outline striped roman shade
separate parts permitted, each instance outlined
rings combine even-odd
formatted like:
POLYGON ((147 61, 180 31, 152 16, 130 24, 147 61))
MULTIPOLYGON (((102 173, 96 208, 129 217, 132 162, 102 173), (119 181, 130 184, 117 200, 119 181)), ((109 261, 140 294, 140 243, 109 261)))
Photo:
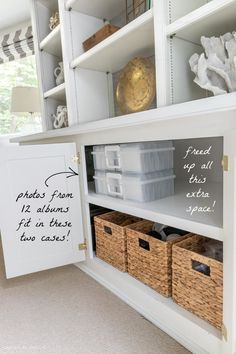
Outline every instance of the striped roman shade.
POLYGON ((10 61, 28 56, 34 54, 34 44, 33 39, 32 26, 28 26, 23 28, 19 29, 14 32, 5 34, 0 37, 0 64, 5 62, 10 61))

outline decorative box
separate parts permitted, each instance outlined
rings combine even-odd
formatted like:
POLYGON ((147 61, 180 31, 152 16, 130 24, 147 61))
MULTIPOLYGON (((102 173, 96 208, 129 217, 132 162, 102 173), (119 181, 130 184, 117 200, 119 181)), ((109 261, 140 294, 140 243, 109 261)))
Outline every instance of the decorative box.
POLYGON ((110 24, 106 24, 104 27, 99 30, 93 35, 83 42, 84 51, 87 51, 105 39, 120 29, 121 28, 110 24))

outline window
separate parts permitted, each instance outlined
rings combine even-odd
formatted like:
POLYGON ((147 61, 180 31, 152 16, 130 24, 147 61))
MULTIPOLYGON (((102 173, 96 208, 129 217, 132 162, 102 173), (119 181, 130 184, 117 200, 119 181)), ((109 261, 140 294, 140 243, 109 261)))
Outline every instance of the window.
POLYGON ((14 114, 10 112, 11 98, 11 92, 13 87, 18 86, 38 86, 36 70, 35 56, 33 55, 27 57, 9 62, 4 63, 0 65, 0 135, 7 134, 26 133, 32 133, 37 132, 42 130, 41 125, 41 118, 38 113, 37 113, 32 116, 28 113, 24 113, 14 114))

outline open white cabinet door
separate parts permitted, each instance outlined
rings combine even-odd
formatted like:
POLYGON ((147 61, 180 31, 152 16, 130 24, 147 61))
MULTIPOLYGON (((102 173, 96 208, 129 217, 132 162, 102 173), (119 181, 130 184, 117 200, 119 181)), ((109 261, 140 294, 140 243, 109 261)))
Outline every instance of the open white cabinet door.
POLYGON ((0 169, 1 173, 0 182, 0 225, 6 272, 6 276, 9 278, 85 260, 85 252, 79 249, 79 244, 84 243, 79 185, 78 164, 72 157, 76 156, 76 144, 67 144, 33 145, 34 146, 13 147, 0 149, 0 169))

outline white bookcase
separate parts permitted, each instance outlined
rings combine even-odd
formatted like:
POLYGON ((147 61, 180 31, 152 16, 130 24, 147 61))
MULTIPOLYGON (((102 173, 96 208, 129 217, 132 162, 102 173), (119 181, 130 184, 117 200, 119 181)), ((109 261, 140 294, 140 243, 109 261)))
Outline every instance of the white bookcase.
POLYGON ((192 53, 202 53, 203 49, 200 43, 201 36, 216 36, 221 35, 227 32, 233 32, 235 28, 234 18, 233 14, 236 8, 236 1, 212 0, 210 1, 199 1, 199 3, 204 3, 204 5, 200 7, 180 18, 176 14, 177 9, 181 8, 180 1, 173 1, 174 7, 170 6, 170 22, 166 29, 170 60, 169 61, 169 66, 167 69, 170 74, 170 83, 171 87, 170 100, 172 104, 189 101, 205 97, 210 94, 197 87, 193 82, 193 76, 190 71, 188 61, 192 53), (172 18, 176 19, 174 22, 172 18), (174 15, 172 16, 172 11, 174 15))
POLYGON ((105 286, 185 346, 194 354, 236 354, 236 236, 235 225, 236 202, 235 198, 236 182, 235 176, 236 140, 236 93, 214 97, 207 97, 208 93, 201 90, 193 83, 193 75, 189 67, 188 60, 193 53, 202 51, 200 44, 200 35, 217 35, 236 30, 235 18, 236 0, 153 0, 152 8, 126 26, 123 17, 125 0, 97 0, 92 2, 79 0, 58 0, 59 4, 55 1, 31 0, 33 25, 35 33, 36 51, 41 87, 44 118, 44 133, 13 139, 22 144, 46 144, 76 142, 80 158, 80 177, 81 199, 84 234, 87 243, 86 262, 78 263, 79 267, 105 286), (176 305, 171 299, 166 299, 127 274, 122 273, 98 259, 94 256, 90 220, 90 204, 108 208, 177 227, 212 238, 223 241, 224 245, 224 324, 222 333, 207 323, 176 305), (183 198, 186 188, 179 173, 177 190, 173 197, 146 204, 127 202, 95 194, 87 180, 86 157, 86 148, 91 145, 141 141, 167 140, 172 139, 179 147, 187 138, 192 145, 196 139, 205 139, 209 144, 217 137, 223 144, 217 149, 219 162, 224 154, 229 157, 229 170, 219 179, 211 175, 209 187, 216 196, 218 208, 214 215, 188 218, 183 210, 183 198), (153 108, 143 112, 117 117, 114 101, 114 84, 115 76, 130 59, 139 55, 153 57, 156 69, 156 100, 153 108), (123 28, 84 54, 82 42, 103 26, 104 18, 123 28), (69 127, 52 131, 51 115, 59 103, 67 103, 69 114, 69 127), (65 74, 65 84, 56 87, 53 76, 53 69, 62 58, 64 62, 65 74), (61 23, 55 30, 49 33, 48 25, 49 17, 59 7, 61 23))
MULTIPOLYGON (((49 19, 59 8, 57 0, 41 0, 32 2, 32 22, 35 35, 35 48, 37 65, 38 69, 39 82, 41 93, 42 101, 43 130, 45 131, 53 129, 53 114, 56 114, 57 105, 67 105, 67 98, 68 94, 66 91, 66 83, 56 86, 54 71, 60 61, 66 64, 67 57, 65 53, 67 53, 66 48, 63 51, 62 44, 62 32, 63 24, 62 15, 60 11, 60 24, 51 31, 49 27, 49 19)), ((72 123, 72 116, 71 109, 72 105, 70 105, 68 111, 70 125, 72 123)), ((65 76, 68 82, 67 70, 65 70, 65 76)))

